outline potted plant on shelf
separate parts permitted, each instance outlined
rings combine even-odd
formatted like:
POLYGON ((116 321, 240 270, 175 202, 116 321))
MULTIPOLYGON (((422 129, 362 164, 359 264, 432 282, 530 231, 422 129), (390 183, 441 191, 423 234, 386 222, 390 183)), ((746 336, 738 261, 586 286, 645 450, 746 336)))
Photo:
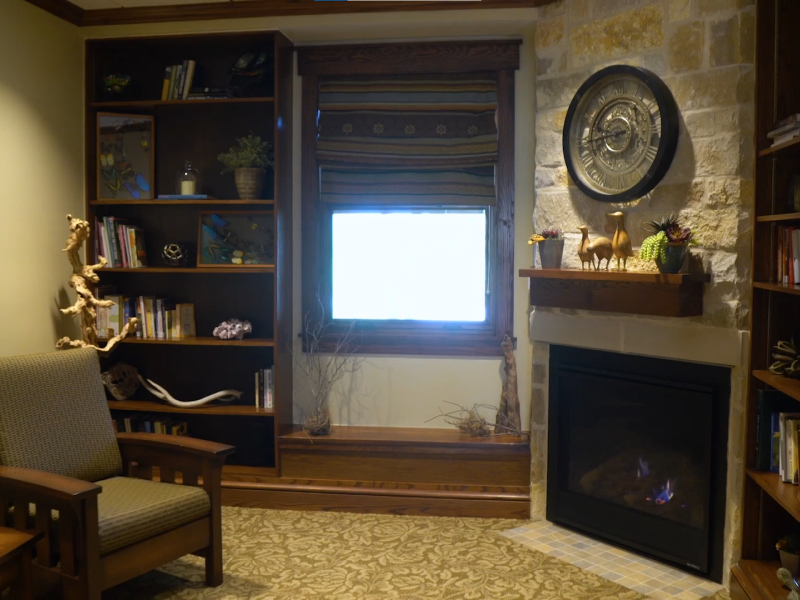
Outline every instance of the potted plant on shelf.
POLYGON ((640 259, 647 261, 654 260, 661 273, 679 273, 686 260, 689 245, 696 245, 692 230, 687 227, 681 227, 674 214, 659 221, 651 221, 647 227, 654 233, 643 241, 640 252, 640 259))
MULTIPOLYGON (((529 245, 534 245, 538 246, 541 265, 543 269, 561 269, 564 244, 564 239, 562 230, 554 228, 545 229, 539 234, 532 235, 528 242, 529 245)), ((534 252, 534 265, 535 263, 535 250, 534 252)))
POLYGON ((273 162, 271 155, 272 148, 269 142, 261 139, 261 137, 251 133, 247 136, 236 139, 237 145, 230 148, 228 152, 219 155, 218 159, 224 166, 222 173, 234 172, 236 184, 240 199, 259 199, 264 188, 266 168, 272 168, 273 162))
POLYGON ((779 540, 776 545, 776 549, 779 551, 782 567, 788 570, 794 578, 800 569, 800 537, 796 534, 791 534, 779 540))

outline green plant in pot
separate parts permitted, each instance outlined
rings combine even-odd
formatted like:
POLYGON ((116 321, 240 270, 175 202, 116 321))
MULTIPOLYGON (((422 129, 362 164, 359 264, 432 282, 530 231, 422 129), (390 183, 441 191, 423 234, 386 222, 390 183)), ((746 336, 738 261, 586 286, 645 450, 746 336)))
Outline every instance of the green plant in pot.
POLYGON ((251 132, 248 136, 236 139, 236 145, 230 148, 228 152, 219 155, 218 159, 224 166, 222 174, 234 172, 235 181, 240 198, 249 200, 260 198, 264 188, 266 169, 273 167, 272 152, 271 144, 251 132))
POLYGON ((529 245, 536 245, 539 249, 540 260, 543 269, 561 269, 564 244, 564 239, 562 230, 554 228, 545 229, 539 234, 532 235, 528 242, 529 245))
POLYGON ((674 214, 659 221, 651 221, 648 225, 648 229, 654 233, 643 241, 640 252, 640 259, 647 261, 654 260, 660 272, 665 273, 679 273, 687 258, 689 245, 696 245, 692 230, 686 226, 682 228, 674 214))
POLYGON ((777 541, 776 548, 779 551, 782 567, 788 570, 793 577, 797 577, 800 566, 800 536, 796 534, 791 534, 777 541))

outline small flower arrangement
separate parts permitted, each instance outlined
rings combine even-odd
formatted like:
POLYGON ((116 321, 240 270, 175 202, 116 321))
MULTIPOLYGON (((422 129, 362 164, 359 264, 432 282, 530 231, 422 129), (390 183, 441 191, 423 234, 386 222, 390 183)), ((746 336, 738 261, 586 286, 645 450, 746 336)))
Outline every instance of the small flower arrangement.
POLYGON ((539 242, 551 239, 559 239, 563 238, 563 233, 561 229, 553 228, 545 229, 539 234, 533 234, 528 241, 528 245, 533 245, 539 242))
POLYGON ((224 168, 222 174, 228 173, 240 168, 265 168, 270 167, 274 164, 271 155, 272 147, 268 141, 263 140, 260 136, 250 133, 249 135, 236 139, 237 145, 230 148, 227 153, 223 153, 218 156, 218 160, 223 164, 224 168))
POLYGON ((652 221, 648 224, 648 228, 654 233, 643 241, 640 252, 640 258, 645 261, 658 260, 665 263, 667 260, 667 248, 668 244, 677 244, 686 246, 692 244, 696 244, 691 228, 680 226, 677 217, 672 215, 659 221, 652 221))
POLYGON ((779 551, 786 552, 791 554, 800 555, 800 537, 796 534, 792 534, 780 539, 776 544, 776 549, 779 551))

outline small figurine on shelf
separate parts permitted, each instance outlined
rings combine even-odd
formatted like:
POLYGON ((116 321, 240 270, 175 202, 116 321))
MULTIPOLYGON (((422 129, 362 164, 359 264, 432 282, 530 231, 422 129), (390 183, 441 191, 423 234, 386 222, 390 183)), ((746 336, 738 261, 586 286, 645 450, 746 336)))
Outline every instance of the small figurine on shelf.
POLYGON ((560 269, 563 255, 564 240, 563 233, 560 229, 554 228, 545 229, 539 234, 534 234, 529 238, 528 245, 538 245, 541 265, 542 269, 560 269))
POLYGON ((182 267, 188 264, 190 256, 190 251, 188 245, 178 242, 173 242, 165 245, 162 251, 162 258, 165 264, 171 267, 182 267))
POLYGON ((791 341, 779 341, 774 348, 772 358, 776 360, 769 366, 769 371, 777 375, 781 375, 791 378, 800 378, 800 358, 793 338, 791 341))
POLYGON ((604 237, 599 237, 592 241, 589 239, 587 226, 584 225, 578 228, 582 235, 581 242, 578 249, 578 254, 582 263, 582 270, 584 270, 586 262, 589 262, 592 268, 596 270, 600 270, 602 260, 606 259, 606 270, 609 269, 610 260, 613 256, 612 242, 604 237), (597 264, 595 267, 594 258, 597 257, 597 264))
POLYGON ((109 96, 119 97, 123 94, 131 81, 131 76, 126 74, 110 74, 103 77, 103 82, 105 90, 109 96))
POLYGON ((617 262, 617 271, 627 271, 627 259, 634 255, 630 239, 625 229, 624 218, 624 213, 620 211, 608 214, 616 220, 616 230, 612 242, 613 254, 617 262), (620 267, 620 260, 622 260, 622 267, 620 267))
POLYGON ((213 330, 213 336, 223 340, 227 340, 236 339, 240 340, 244 338, 244 335, 252 333, 252 324, 248 321, 242 321, 238 319, 229 319, 231 320, 224 321, 213 330))

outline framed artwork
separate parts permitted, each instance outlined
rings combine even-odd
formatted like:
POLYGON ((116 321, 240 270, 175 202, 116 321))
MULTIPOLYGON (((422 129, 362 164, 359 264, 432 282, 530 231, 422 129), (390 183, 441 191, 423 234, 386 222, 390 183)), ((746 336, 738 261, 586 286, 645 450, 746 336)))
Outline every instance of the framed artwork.
POLYGON ((200 216, 197 259, 197 266, 212 267, 256 267, 273 266, 275 262, 275 232, 274 211, 201 211, 200 216))
POLYGON ((97 113, 97 194, 99 200, 149 200, 154 198, 154 174, 155 170, 154 147, 154 117, 145 115, 97 113))

